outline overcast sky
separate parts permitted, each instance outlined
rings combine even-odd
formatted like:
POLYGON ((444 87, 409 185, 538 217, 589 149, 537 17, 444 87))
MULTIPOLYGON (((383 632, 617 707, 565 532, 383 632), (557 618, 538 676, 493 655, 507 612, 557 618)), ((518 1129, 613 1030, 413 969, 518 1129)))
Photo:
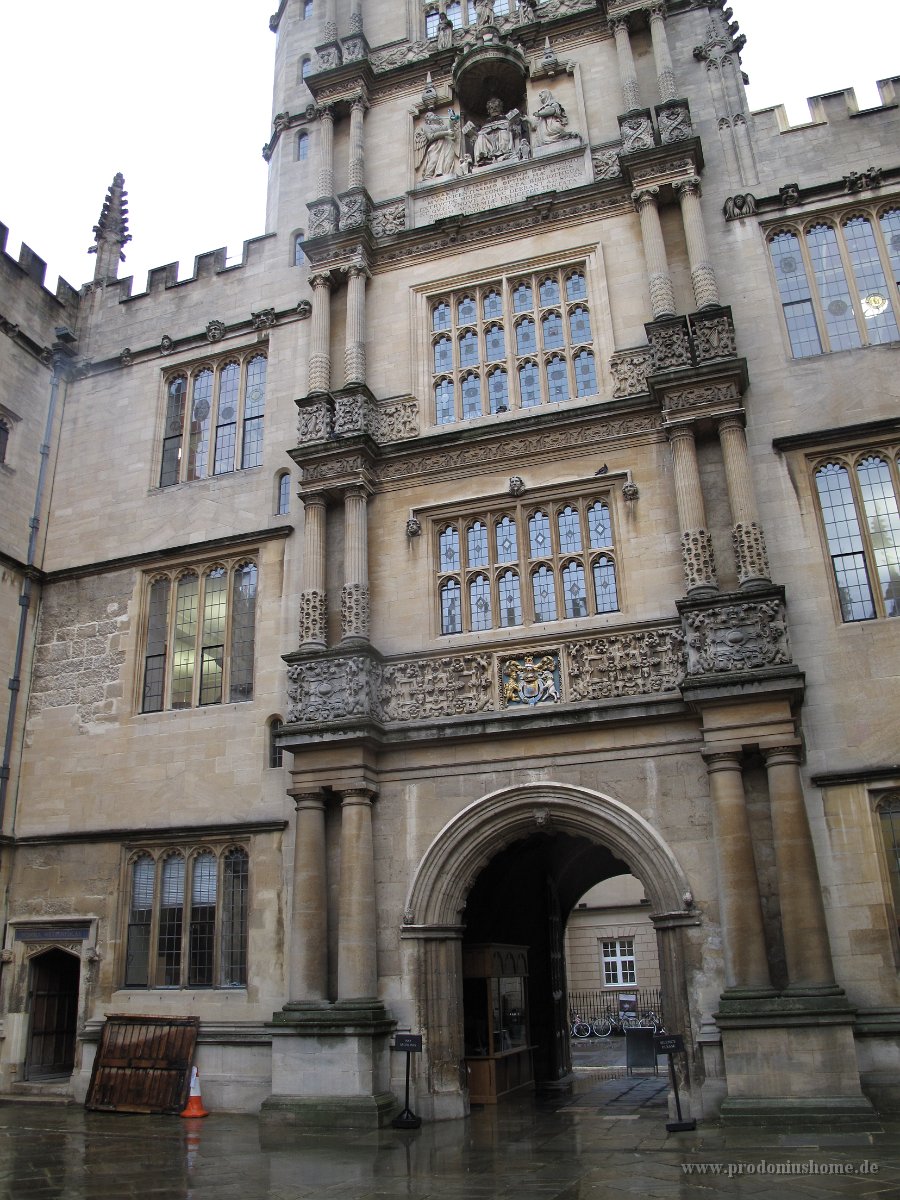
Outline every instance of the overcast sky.
MULTIPOLYGON (((179 259, 182 277, 191 273, 194 255, 227 244, 230 256, 240 256, 242 240, 264 232, 266 172, 260 149, 269 136, 275 38, 267 26, 278 0, 157 0, 151 5, 129 0, 4 0, 2 22, 4 65, 0 77, 0 110, 4 115, 0 145, 0 221, 10 227, 9 249, 16 255, 22 239, 48 262, 48 283, 60 273, 76 286, 92 277, 94 259, 86 254, 107 188, 117 170, 123 172, 129 196, 131 242, 120 275, 135 274, 135 291, 143 289, 148 268, 179 259)), ((754 110, 784 101, 795 123, 808 118, 805 96, 855 85, 861 108, 878 103, 874 80, 900 74, 900 2, 891 0, 876 5, 878 17, 854 22, 839 0, 729 0, 748 42, 742 60, 751 81, 748 98, 754 110)))

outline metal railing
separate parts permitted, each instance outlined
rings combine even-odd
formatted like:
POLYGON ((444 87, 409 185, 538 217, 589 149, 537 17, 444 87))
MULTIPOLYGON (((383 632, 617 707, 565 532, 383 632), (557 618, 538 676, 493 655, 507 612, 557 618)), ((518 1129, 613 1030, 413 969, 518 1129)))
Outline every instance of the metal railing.
POLYGON ((637 1015, 650 1011, 654 1012, 660 1020, 664 1022, 664 1009, 661 991, 657 988, 641 988, 624 986, 616 989, 599 989, 571 990, 568 994, 568 1012, 577 1014, 587 1022, 618 1016, 620 1006, 618 997, 621 995, 637 997, 637 1015))

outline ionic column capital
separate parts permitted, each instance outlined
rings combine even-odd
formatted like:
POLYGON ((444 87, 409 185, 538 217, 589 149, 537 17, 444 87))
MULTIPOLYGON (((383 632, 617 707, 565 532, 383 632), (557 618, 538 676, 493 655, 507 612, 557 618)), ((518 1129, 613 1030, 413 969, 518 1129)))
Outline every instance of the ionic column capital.
POLYGON ((359 93, 352 98, 350 105, 351 113, 364 114, 370 107, 370 103, 367 97, 364 93, 359 93))
POLYGON ((327 271, 319 271, 321 272, 310 273, 308 277, 308 282, 313 291, 319 291, 326 290, 330 292, 334 282, 331 273, 327 271))
POLYGON ((684 196, 696 196, 699 198, 702 194, 700 177, 696 176, 690 176, 673 181, 673 189, 680 199, 684 196))
POLYGON ((744 431, 746 423, 746 417, 744 411, 736 411, 719 417, 717 420, 717 428, 720 433, 724 432, 728 433, 737 430, 744 431))
POLYGON ((325 125, 333 126, 335 118, 335 105, 328 103, 316 105, 316 115, 320 122, 325 125))
POLYGON ((654 185, 632 191, 631 196, 633 204, 638 211, 644 206, 651 205, 657 207, 660 190, 659 186, 654 185))

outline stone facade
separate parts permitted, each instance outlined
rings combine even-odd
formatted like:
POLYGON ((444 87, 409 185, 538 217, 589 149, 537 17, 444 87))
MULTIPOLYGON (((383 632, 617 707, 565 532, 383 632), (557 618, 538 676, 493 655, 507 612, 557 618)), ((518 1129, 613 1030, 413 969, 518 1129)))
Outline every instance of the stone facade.
MULTIPOLYGON (((429 35, 427 8, 391 0, 313 5, 284 0, 271 22, 277 38, 267 231, 229 268, 221 251, 198 256, 188 280, 159 267, 140 293, 117 272, 128 238, 121 177, 110 186, 97 228, 95 279, 50 297, 36 256, 0 257, 0 418, 10 425, 1 501, 0 656, 14 687, 3 776, 2 855, 10 895, 0 977, 0 1092, 34 1089, 55 1070, 83 1097, 105 1012, 197 1015, 205 1101, 304 1124, 380 1125, 395 1111, 404 1080, 389 1039, 397 1026, 423 1032, 413 1107, 431 1120, 465 1115, 473 987, 463 970, 474 946, 528 946, 531 1070, 539 1083, 568 1078, 565 922, 590 887, 630 873, 641 883, 668 1025, 686 1037, 683 1100, 695 1117, 788 1112, 862 1119, 897 1100, 900 1078, 897 918, 880 812, 900 790, 895 748, 898 641, 890 580, 862 621, 833 573, 815 471, 857 471, 875 452, 898 488, 894 335, 829 353, 794 355, 767 238, 863 213, 889 233, 898 207, 894 82, 883 82, 884 105, 847 121, 835 95, 815 101, 821 122, 782 137, 777 115, 746 110, 737 35, 718 3, 561 0, 514 6, 497 23, 429 35), (27 995, 43 969, 72 993, 64 1063, 43 1060, 27 995), (790 1066, 827 1057, 828 1078, 790 1066)), ((863 301, 884 326, 896 298, 872 287, 863 301)), ((826 305, 811 309, 827 338, 826 305)))

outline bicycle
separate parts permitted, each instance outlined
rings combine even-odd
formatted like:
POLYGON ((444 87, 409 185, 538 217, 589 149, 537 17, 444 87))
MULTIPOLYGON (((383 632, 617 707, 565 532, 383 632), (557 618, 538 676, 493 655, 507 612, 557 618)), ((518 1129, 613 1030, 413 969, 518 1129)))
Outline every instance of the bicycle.
POLYGON ((592 1024, 593 1034, 598 1037, 609 1037, 614 1031, 619 1034, 624 1034, 626 1030, 642 1027, 641 1021, 635 1014, 608 1014, 595 1020, 592 1024))
POLYGON ((578 1014, 574 1012, 570 1014, 571 1023, 570 1036, 581 1039, 590 1037, 592 1032, 592 1024, 586 1021, 578 1014))

